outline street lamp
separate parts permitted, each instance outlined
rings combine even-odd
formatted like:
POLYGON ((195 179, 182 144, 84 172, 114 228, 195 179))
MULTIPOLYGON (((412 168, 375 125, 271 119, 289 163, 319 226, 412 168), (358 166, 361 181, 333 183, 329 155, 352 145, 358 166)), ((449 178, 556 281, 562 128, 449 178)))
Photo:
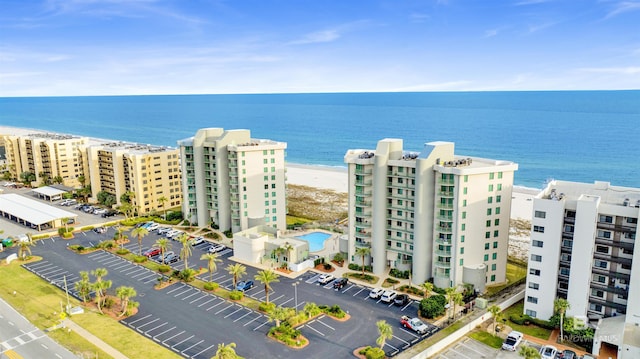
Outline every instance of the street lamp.
POLYGON ((294 299, 295 305, 294 309, 296 314, 297 314, 297 308, 298 304, 297 297, 297 288, 298 282, 291 283, 294 288, 294 299))
MULTIPOLYGON (((63 276, 64 289, 66 294, 67 304, 66 311, 64 312, 69 312, 70 308, 70 302, 69 295, 66 278, 66 275, 63 276)), ((55 280, 50 282, 52 283, 50 284, 54 284, 55 282, 59 282, 59 280, 55 280)))

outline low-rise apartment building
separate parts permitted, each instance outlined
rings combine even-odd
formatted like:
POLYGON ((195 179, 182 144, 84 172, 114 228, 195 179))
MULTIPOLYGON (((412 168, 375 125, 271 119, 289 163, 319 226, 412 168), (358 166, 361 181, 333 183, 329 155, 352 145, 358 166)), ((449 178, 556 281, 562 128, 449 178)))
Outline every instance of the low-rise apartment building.
POLYGON ((252 139, 249 130, 225 130, 221 128, 199 129, 195 136, 178 142, 180 149, 183 179, 183 215, 192 223, 202 227, 210 225, 218 226, 219 230, 236 232, 260 225, 266 225, 282 230, 286 230, 286 182, 285 155, 286 143, 263 139, 252 139))
POLYGON ((371 254, 366 258, 376 275, 382 275, 389 268, 412 272, 412 283, 422 283, 432 278, 436 286, 444 288, 466 283, 474 284, 476 289, 482 291, 485 285, 505 283, 511 198, 514 172, 519 168, 514 162, 454 155, 454 142, 429 142, 420 152, 404 151, 402 139, 385 139, 379 141, 375 150, 348 150, 345 156, 349 179, 349 209, 348 260, 359 264, 362 257, 355 255, 358 247, 370 247, 371 254))

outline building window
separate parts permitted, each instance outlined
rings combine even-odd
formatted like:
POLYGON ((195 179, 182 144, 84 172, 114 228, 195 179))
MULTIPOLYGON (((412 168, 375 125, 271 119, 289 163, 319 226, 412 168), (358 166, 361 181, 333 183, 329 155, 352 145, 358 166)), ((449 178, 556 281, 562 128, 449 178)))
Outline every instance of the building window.
POLYGON ((491 208, 487 208, 487 215, 491 215, 492 213, 492 209, 491 208))
POLYGON ((499 219, 495 219, 494 221, 494 225, 497 226, 499 226, 499 222, 500 220, 499 219))
POLYGON ((544 233, 544 226, 540 226, 534 225, 534 229, 533 227, 534 232, 543 233, 544 233))
POLYGON ((493 247, 494 249, 498 248, 498 242, 496 241, 493 242, 493 247))
POLYGON ((529 317, 536 318, 537 316, 537 312, 532 310, 527 309, 526 311, 526 315, 531 316, 529 317))
POLYGON ((492 184, 488 185, 488 190, 489 192, 493 192, 494 188, 494 186, 495 185, 492 184))
POLYGON ((465 261, 461 258, 459 261, 459 265, 462 266, 463 266, 463 261, 465 261))
POLYGON ((537 247, 542 248, 543 246, 543 241, 537 240, 533 240, 532 242, 532 246, 535 247, 537 247))
POLYGON ((465 200, 467 199, 463 200, 463 207, 466 207, 467 205, 467 200, 465 200))
POLYGON ((400 242, 396 242, 396 247, 401 248, 402 247, 402 243, 400 242))
POLYGON ((466 211, 463 211, 462 214, 462 219, 466 219, 466 211))
POLYGON ((502 179, 503 175, 503 172, 498 172, 498 179, 502 179))
POLYGON ((490 173, 489 175, 489 179, 492 180, 494 179, 494 173, 490 173))
POLYGON ((531 260, 535 262, 541 262, 542 260, 542 256, 539 255, 531 254, 531 260))
POLYGON ((590 306, 590 310, 597 312, 602 312, 602 305, 598 304, 591 303, 590 306))
POLYGON ((490 227, 491 225, 491 220, 487 220, 486 223, 486 227, 490 227))
POLYGON ((534 213, 534 217, 537 218, 542 218, 542 219, 546 218, 546 212, 542 211, 537 211, 537 209, 534 213))
POLYGON ((468 182, 468 175, 464 175, 464 181, 465 183, 468 182))
POLYGON ((491 265, 491 270, 494 271, 496 270, 497 266, 495 263, 491 265))
POLYGON ((539 285, 538 283, 530 282, 528 287, 532 289, 537 290, 539 289, 539 285))
POLYGON ((611 232, 608 231, 598 230, 597 235, 599 237, 609 239, 611 238, 611 232))
POLYGON ((461 243, 464 243, 465 241, 465 237, 463 234, 461 237, 461 243))
POLYGON ((498 237, 499 235, 499 231, 497 230, 495 230, 493 235, 494 237, 498 237))
POLYGON ((484 245, 485 250, 491 249, 490 248, 490 243, 485 243, 485 247, 484 245))
POLYGON ((487 238, 487 239, 491 237, 491 232, 489 231, 487 232, 485 232, 485 238, 487 238))
POLYGON ((466 225, 467 224, 463 223, 461 225, 461 231, 465 231, 466 227, 466 225))
POLYGON ((496 207, 495 210, 495 214, 498 215, 500 214, 500 207, 496 207))
POLYGON ((595 289, 592 289, 591 291, 591 295, 597 297, 601 298, 604 297, 604 291, 595 289))
POLYGON ((490 279, 491 277, 491 282, 495 282, 496 276, 495 275, 491 275, 490 279))
POLYGON ((596 248, 596 252, 601 253, 609 254, 609 247, 600 245, 597 245, 596 248))
POLYGON ((613 219, 612 216, 600 215, 600 222, 609 223, 613 223, 613 219))
POLYGON ((489 258, 488 254, 485 254, 484 256, 484 260, 486 263, 489 259, 489 258))
POLYGON ((492 259, 495 260, 497 259, 497 253, 492 253, 492 259))
POLYGON ((500 203, 501 201, 501 195, 497 195, 496 198, 496 203, 500 203))
POLYGON ((467 189, 468 191, 467 187, 463 187, 463 194, 466 195, 467 195, 467 189))
POLYGON ((501 191, 502 189, 502 184, 497 184, 497 191, 501 191))
POLYGON ((535 304, 539 303, 538 302, 538 298, 536 297, 531 296, 527 296, 527 302, 535 304))
POLYGON ((489 197, 488 197, 487 201, 489 204, 493 203, 493 197, 491 196, 489 197))
POLYGON ((541 271, 538 269, 530 269, 529 272, 530 275, 539 276, 540 276, 541 271))
POLYGON ((605 270, 608 266, 608 262, 596 259, 594 262, 594 264, 595 266, 601 268, 605 268, 605 270))
POLYGON ((464 247, 461 247, 460 250, 460 254, 464 254, 464 247))

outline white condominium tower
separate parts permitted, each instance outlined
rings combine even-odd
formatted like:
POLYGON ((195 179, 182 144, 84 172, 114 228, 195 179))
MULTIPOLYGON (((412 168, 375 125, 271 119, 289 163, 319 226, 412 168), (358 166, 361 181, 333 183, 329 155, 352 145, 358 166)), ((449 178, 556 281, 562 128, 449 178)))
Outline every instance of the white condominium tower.
POLYGON ((373 267, 374 274, 381 276, 389 267, 404 271, 411 270, 413 283, 422 283, 432 277, 436 286, 443 288, 465 283, 472 283, 477 290, 484 290, 484 286, 505 282, 512 186, 514 173, 519 166, 512 162, 454 155, 454 142, 427 142, 421 152, 404 152, 402 139, 385 139, 378 142, 376 150, 348 150, 345 156, 349 178, 349 234, 348 259, 355 263, 361 263, 361 257, 355 254, 358 247, 366 246, 371 248, 371 254, 367 260, 373 267))
POLYGON ((263 224, 282 230, 286 230, 286 192, 285 155, 286 143, 269 140, 251 138, 249 130, 225 130, 221 128, 207 128, 198 130, 195 136, 178 142, 180 147, 184 197, 183 212, 185 218, 201 227, 216 225, 223 231, 228 230, 235 232, 263 224))
POLYGON ((640 258, 640 246, 635 246, 640 210, 640 189, 612 186, 606 182, 596 182, 592 184, 560 181, 551 181, 545 189, 534 199, 529 266, 524 308, 527 315, 547 320, 554 314, 554 299, 566 298, 570 305, 566 315, 586 317, 592 319, 628 314, 633 311, 636 322, 640 323, 640 265, 634 264, 634 256, 640 258))

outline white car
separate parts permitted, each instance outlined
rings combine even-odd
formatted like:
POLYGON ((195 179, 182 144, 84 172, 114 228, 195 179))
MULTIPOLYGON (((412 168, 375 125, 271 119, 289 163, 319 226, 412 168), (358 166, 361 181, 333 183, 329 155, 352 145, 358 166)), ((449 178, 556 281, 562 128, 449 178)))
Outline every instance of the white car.
POLYGON ((397 293, 396 292, 391 290, 392 291, 386 291, 382 294, 381 301, 386 303, 390 303, 394 300, 397 295, 397 293))
POLYGON ((204 242, 204 237, 200 236, 198 237, 196 237, 191 240, 191 245, 194 246, 200 244, 204 242))
POLYGON ((502 350, 516 351, 518 346, 522 340, 523 336, 524 335, 520 332, 516 331, 511 331, 508 335, 503 344, 502 345, 502 350))
POLYGON ((323 274, 319 277, 318 282, 321 284, 327 284, 336 278, 333 275, 329 274, 323 274))
POLYGON ((159 228, 159 225, 156 223, 152 223, 146 227, 147 231, 149 231, 150 232, 155 230, 159 228))
POLYGON ((182 233, 181 231, 173 229, 166 233, 166 237, 172 239, 182 233))
POLYGON ((549 345, 544 345, 540 350, 540 355, 542 359, 555 359, 558 352, 557 348, 553 346, 549 345))
POLYGON ((103 208, 96 208, 98 209, 94 209, 93 214, 96 215, 100 215, 107 212, 107 210, 103 208))
POLYGON ((159 227, 157 231, 158 234, 165 234, 172 230, 172 228, 170 227, 159 227))
POLYGON ((381 297, 384 292, 384 289, 380 288, 374 288, 370 290, 369 297, 373 299, 377 299, 381 297))
POLYGON ((216 253, 221 251, 225 249, 226 248, 224 245, 218 244, 212 244, 208 250, 209 253, 216 253))

